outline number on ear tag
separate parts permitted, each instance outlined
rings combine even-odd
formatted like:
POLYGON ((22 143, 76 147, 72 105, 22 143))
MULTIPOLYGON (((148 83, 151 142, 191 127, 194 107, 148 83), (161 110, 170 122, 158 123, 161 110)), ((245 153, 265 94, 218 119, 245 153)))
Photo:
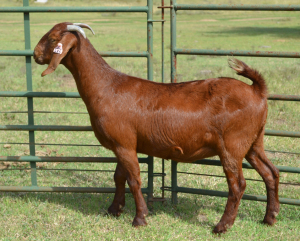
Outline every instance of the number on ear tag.
POLYGON ((59 44, 54 48, 53 52, 55 53, 62 54, 63 49, 62 48, 62 44, 61 43, 57 43, 59 44))

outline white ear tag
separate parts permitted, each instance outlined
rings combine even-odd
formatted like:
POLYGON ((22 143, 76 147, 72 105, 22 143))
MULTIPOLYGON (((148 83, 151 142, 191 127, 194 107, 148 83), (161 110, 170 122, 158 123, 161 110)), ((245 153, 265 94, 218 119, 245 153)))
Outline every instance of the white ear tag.
POLYGON ((53 52, 55 53, 62 54, 63 49, 62 48, 62 44, 61 43, 57 43, 59 44, 54 48, 53 52))

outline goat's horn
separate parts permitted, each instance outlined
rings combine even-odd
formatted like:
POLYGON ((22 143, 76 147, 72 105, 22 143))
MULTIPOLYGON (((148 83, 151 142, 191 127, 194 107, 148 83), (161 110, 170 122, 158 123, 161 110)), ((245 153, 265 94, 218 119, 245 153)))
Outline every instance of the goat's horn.
POLYGON ((86 38, 86 35, 84 31, 80 26, 72 25, 67 25, 67 30, 70 31, 76 31, 82 34, 83 37, 86 38))
POLYGON ((80 23, 73 23, 73 25, 80 26, 82 28, 86 28, 90 30, 93 34, 94 35, 95 35, 94 31, 92 29, 88 24, 80 23))

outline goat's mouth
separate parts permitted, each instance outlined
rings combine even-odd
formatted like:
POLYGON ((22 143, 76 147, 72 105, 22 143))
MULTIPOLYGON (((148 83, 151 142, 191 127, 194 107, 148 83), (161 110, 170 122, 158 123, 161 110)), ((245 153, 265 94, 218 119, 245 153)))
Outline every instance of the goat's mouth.
POLYGON ((37 56, 34 55, 34 59, 37 64, 44 65, 45 63, 43 60, 43 56, 42 55, 37 57, 37 56))

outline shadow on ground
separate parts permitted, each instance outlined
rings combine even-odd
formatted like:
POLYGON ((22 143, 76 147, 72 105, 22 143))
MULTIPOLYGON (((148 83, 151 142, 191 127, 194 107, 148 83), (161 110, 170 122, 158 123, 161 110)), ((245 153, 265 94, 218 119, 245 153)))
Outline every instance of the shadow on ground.
MULTIPOLYGON (((178 197, 178 205, 174 206, 168 198, 164 204, 160 203, 154 203, 153 207, 148 209, 150 210, 149 216, 153 218, 157 215, 166 214, 175 219, 180 219, 188 223, 195 225, 203 225, 213 229, 223 214, 227 199, 223 198, 195 195, 191 195, 190 198, 186 197, 178 197)), ((108 215, 107 210, 113 200, 114 194, 97 194, 75 193, 0 193, 0 198, 4 196, 16 199, 22 199, 23 202, 29 202, 40 203, 42 204, 46 202, 56 204, 61 208, 61 207, 79 212, 87 216, 92 215, 96 216, 99 215, 104 217, 108 215)), ((257 202, 242 200, 242 201, 237 218, 241 221, 244 220, 250 220, 259 223, 263 220, 265 212, 266 203, 257 202)), ((126 194, 126 206, 124 211, 124 215, 127 215, 129 220, 133 220, 135 213, 135 207, 134 200, 131 194, 126 194)), ((281 212, 279 216, 279 220, 290 219, 288 220, 299 221, 297 215, 291 216, 285 214, 292 213, 297 206, 281 205, 281 212)))

